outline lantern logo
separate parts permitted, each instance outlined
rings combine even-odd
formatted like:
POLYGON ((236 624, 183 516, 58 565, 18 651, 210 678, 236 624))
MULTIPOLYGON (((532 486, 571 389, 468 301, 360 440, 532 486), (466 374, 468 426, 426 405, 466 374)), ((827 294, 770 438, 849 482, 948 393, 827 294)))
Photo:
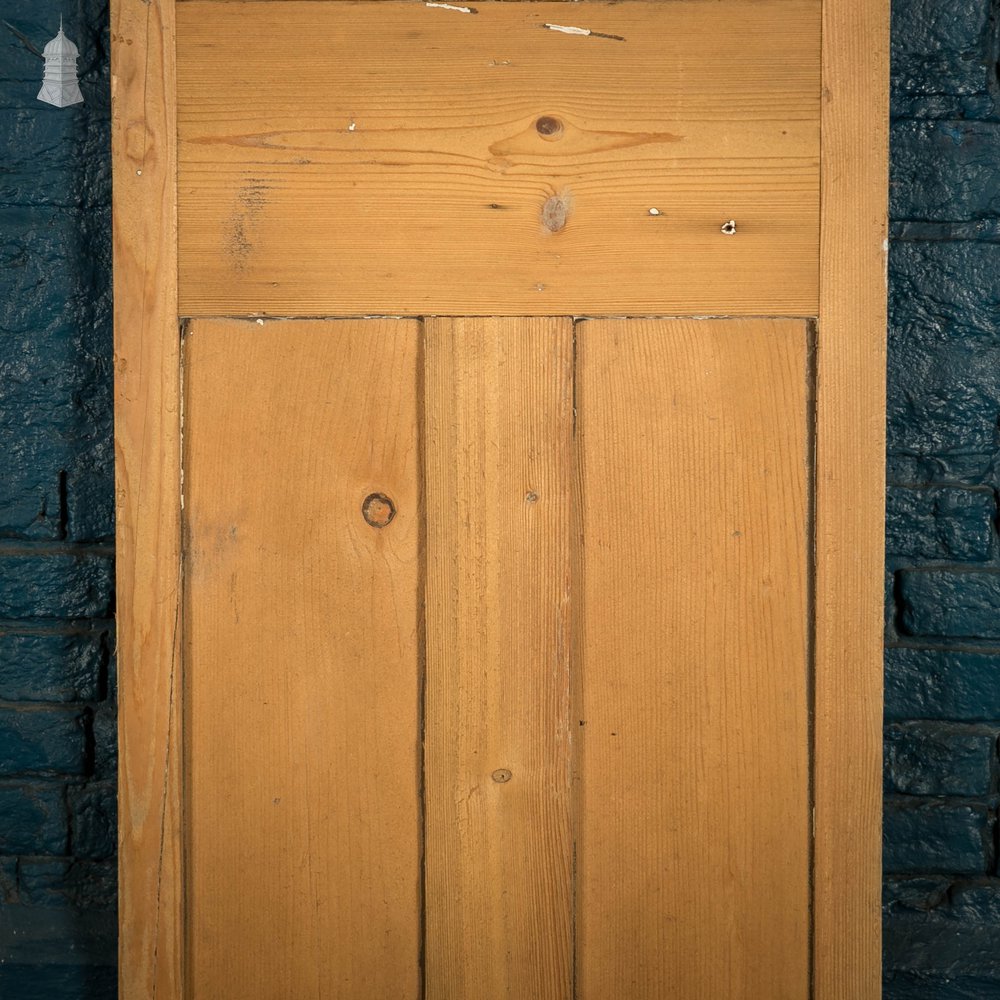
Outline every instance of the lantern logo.
POLYGON ((45 63, 43 83, 37 99, 60 108, 81 103, 84 99, 79 87, 76 66, 78 54, 78 47, 63 34, 62 18, 60 20, 60 27, 58 35, 46 44, 43 51, 45 63))

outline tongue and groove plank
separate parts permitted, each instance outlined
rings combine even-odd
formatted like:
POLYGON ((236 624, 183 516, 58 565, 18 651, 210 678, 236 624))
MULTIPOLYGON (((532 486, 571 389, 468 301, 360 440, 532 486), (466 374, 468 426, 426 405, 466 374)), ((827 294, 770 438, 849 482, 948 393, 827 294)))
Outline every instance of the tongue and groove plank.
POLYGON ((580 714, 577 843, 577 974, 580 1000, 627 997, 631 1000, 806 1000, 809 994, 809 903, 808 562, 807 330, 802 322, 765 320, 723 321, 598 320, 577 325, 577 418, 582 510, 581 578, 574 601, 580 714))
POLYGON ((498 1000, 502 997, 572 1000, 572 853, 570 755, 570 524, 573 333, 570 319, 432 319, 426 325, 425 465, 427 522, 425 764, 426 842, 426 1000, 498 1000))
POLYGON ((411 320, 320 322, 196 321, 185 338, 185 602, 188 990, 193 1000, 230 997, 418 1000, 420 943, 419 638, 418 364, 420 325, 411 320), (371 526, 361 512, 366 496, 384 493, 395 506, 395 517, 384 527, 371 526))
POLYGON ((817 305, 820 78, 820 0, 743 0, 599 3, 474 3, 474 15, 421 3, 192 2, 178 5, 179 295, 183 315, 571 315, 604 313, 814 315, 817 305), (585 36, 545 28, 546 23, 595 32, 585 36), (738 224, 735 236, 720 232, 730 218, 738 224))

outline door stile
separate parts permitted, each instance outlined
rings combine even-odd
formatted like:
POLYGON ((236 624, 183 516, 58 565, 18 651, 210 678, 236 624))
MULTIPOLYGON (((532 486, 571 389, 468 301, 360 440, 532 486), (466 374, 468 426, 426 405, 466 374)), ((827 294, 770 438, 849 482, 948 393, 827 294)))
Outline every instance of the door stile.
POLYGON ((119 727, 119 996, 124 1000, 182 998, 184 969, 182 755, 183 721, 181 707, 180 329, 177 276, 177 126, 175 0, 111 0, 113 193, 116 546, 116 597, 119 727))
POLYGON ((883 622, 886 302, 887 262, 889 4, 867 0, 823 0, 819 305, 817 327, 815 617, 815 737, 814 1000, 867 1000, 881 995, 882 644, 883 622))

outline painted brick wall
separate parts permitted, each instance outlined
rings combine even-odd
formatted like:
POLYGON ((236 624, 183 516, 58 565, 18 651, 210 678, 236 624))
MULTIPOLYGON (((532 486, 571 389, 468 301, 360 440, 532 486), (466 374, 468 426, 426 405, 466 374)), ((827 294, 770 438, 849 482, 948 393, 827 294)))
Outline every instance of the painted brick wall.
MULTIPOLYGON (((0 0, 0 125, 0 613, 0 996, 7 1000, 103 1000, 114 996, 114 673, 112 631, 112 498, 107 16, 105 0, 0 0), (11 28, 39 47, 54 33, 60 13, 78 46, 85 106, 59 111, 35 101, 42 64, 11 28)), ((1000 403, 1000 115, 996 101, 997 13, 989 0, 895 0, 893 30, 893 132, 886 693, 886 1000, 983 1000, 1000 996, 1000 879, 997 868, 998 740, 1000 733, 1000 549, 996 534, 1000 403)))
POLYGON ((0 0, 0 93, 0 996, 5 1000, 105 999, 115 996, 115 838, 112 513, 109 116, 107 9, 103 0, 0 0), (42 62, 11 29, 40 49, 57 31, 62 13, 68 35, 79 47, 84 106, 58 110, 36 101, 42 62))
POLYGON ((893 0, 892 154, 889 361, 885 783, 885 1000, 983 1000, 1000 997, 1000 859, 997 852, 998 738, 1000 731, 1000 549, 997 537, 997 491, 1000 484, 1000 107, 997 103, 998 5, 990 0, 893 0))

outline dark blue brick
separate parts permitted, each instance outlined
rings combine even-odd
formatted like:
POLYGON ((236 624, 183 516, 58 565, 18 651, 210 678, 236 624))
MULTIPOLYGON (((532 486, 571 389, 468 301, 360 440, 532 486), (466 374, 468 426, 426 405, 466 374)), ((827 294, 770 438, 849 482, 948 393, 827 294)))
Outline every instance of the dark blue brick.
POLYGON ((994 878, 979 878, 932 889, 929 880, 912 880, 918 884, 912 888, 906 883, 889 882, 886 894, 885 970, 888 974, 901 977, 901 982, 923 978, 929 980, 968 979, 991 982, 1000 990, 1000 881, 994 878), (921 899, 920 882, 927 883, 928 890, 921 899))
POLYGON ((1000 388, 1000 244, 955 243, 894 243, 891 253, 888 410, 889 451, 906 454, 988 454, 997 450, 1000 388))
POLYGON ((987 796, 991 791, 992 769, 997 741, 997 731, 991 727, 924 722, 912 722, 887 726, 885 737, 885 782, 887 791, 911 795, 936 796, 987 796))
MULTIPOLYGON (((6 335, 21 334, 40 336, 54 328, 71 327, 78 314, 77 295, 84 292, 87 267, 82 274, 77 258, 81 251, 80 240, 84 226, 78 210, 9 205, 0 207, 0 301, 4 302, 4 326, 6 335)), ((9 353, 5 351, 5 357, 10 361, 9 353)))
POLYGON ((0 708, 0 775, 59 773, 69 775, 83 775, 87 765, 87 732, 85 717, 75 710, 33 708, 27 709, 12 709, 0 708))
POLYGON ((961 651, 946 649, 888 648, 885 654, 885 712, 888 719, 931 719, 980 721, 1000 719, 1000 653, 961 651))
POLYGON ((101 704, 94 713, 92 723, 94 747, 94 775, 98 778, 115 779, 117 771, 117 702, 111 701, 101 704))
POLYGON ((117 1000, 117 972, 115 966, 99 966, 64 962, 44 965, 15 963, 0 964, 0 996, 5 1000, 117 1000))
MULTIPOLYGON (((4 348, 0 353, 0 435, 4 449, 0 494, 0 539, 8 540, 0 561, 0 619, 28 619, 11 634, 0 634, 0 702, 88 701, 96 711, 87 765, 110 780, 114 766, 113 704, 95 705, 108 684, 110 644, 100 631, 87 634, 80 619, 109 617, 113 605, 110 547, 78 559, 54 552, 84 552, 81 544, 113 538, 112 380, 108 24, 107 0, 80 0, 68 6, 52 0, 0 0, 0 17, 40 46, 53 36, 63 14, 67 33, 80 48, 79 70, 85 105, 54 109, 35 100, 43 66, 8 29, 0 25, 0 319, 4 348), (74 618, 75 635, 36 634, 55 630, 65 618, 74 618)), ((70 792, 62 780, 0 780, 0 927, 0 997, 9 1000, 110 1000, 116 996, 114 887, 113 834, 113 783, 109 780, 88 791, 77 774, 70 792), (17 853, 23 900, 9 898, 17 853), (83 853, 107 855, 102 861, 67 857, 73 840, 83 853), (67 797, 73 803, 72 836, 67 797)), ((58 724, 83 713, 78 707, 61 713, 33 707, 30 713, 3 712, 0 755, 12 767, 68 767, 68 745, 58 724)))
POLYGON ((68 840, 68 819, 64 789, 61 785, 36 783, 0 783, 0 853, 11 855, 23 854, 44 855, 66 855, 68 840))
POLYGON ((996 1000, 1000 995, 1000 980, 963 976, 956 977, 908 973, 888 972, 884 980, 882 1000, 996 1000))
POLYGON ((5 1000, 114 1000, 116 914, 111 910, 95 910, 83 915, 66 905, 51 907, 18 905, 0 908, 0 954, 5 959, 0 964, 0 996, 5 1000))
POLYGON ((95 700, 100 694, 103 673, 108 656, 109 639, 102 631, 70 634, 0 634, 0 700, 62 702, 95 700))
POLYGON ((39 539, 56 539, 61 536, 63 516, 61 502, 63 469, 52 451, 51 442, 44 432, 36 436, 26 433, 19 437, 12 454, 7 457, 4 481, 0 487, 0 536, 39 539))
POLYGON ((914 489, 896 487, 888 489, 886 519, 886 552, 890 555, 915 559, 969 561, 981 561, 990 558, 996 507, 992 490, 945 487, 914 489))
POLYGON ((979 347, 1000 342, 1000 244, 963 242, 895 242, 890 249, 890 298, 892 343, 902 348, 967 340, 979 347))
POLYGON ((970 569, 963 571, 941 570, 920 570, 904 571, 899 574, 899 593, 902 609, 902 628, 909 635, 958 638, 964 637, 987 638, 1000 638, 1000 572, 970 569))
POLYGON ((104 419, 93 421, 94 440, 86 452, 81 451, 68 475, 66 516, 68 537, 76 541, 111 540, 114 534, 114 510, 113 453, 110 411, 104 419))
POLYGON ((107 200, 110 182, 110 165, 107 151, 110 144, 109 124, 103 109, 99 104, 85 102, 82 106, 67 109, 68 113, 56 114, 44 106, 0 109, 0 160, 5 166, 0 178, 0 204, 57 207, 89 207, 107 200))
POLYGON ((9 905, 15 903, 17 899, 17 870, 18 866, 17 859, 13 857, 0 857, 0 905, 9 905))
POLYGON ((920 800, 890 797, 885 802, 883 867, 887 873, 947 873, 957 875, 975 875, 987 873, 992 863, 992 847, 993 825, 992 815, 986 804, 974 802, 968 803, 949 800, 920 800))
POLYGON ((995 489, 1000 483, 1000 471, 996 460, 1000 455, 985 453, 930 455, 909 455, 896 452, 887 455, 886 480, 892 483, 927 483, 949 481, 966 483, 970 486, 988 484, 995 489))
POLYGON ((909 219, 943 221, 977 219, 1000 215, 1000 188, 997 165, 1000 160, 1000 124, 991 122, 903 120, 893 124, 891 135, 892 146, 890 196, 890 211, 894 220, 909 219))
POLYGON ((69 905, 79 910, 96 909, 114 909, 116 902, 117 880, 117 867, 114 861, 83 861, 70 858, 22 858, 19 867, 19 892, 21 902, 28 905, 51 906, 69 905))
POLYGON ((116 854, 117 832, 117 801, 115 785, 111 782, 93 782, 87 785, 70 788, 68 792, 72 831, 70 854, 78 858, 100 860, 111 858, 116 854))
MULTIPOLYGON (((990 28, 990 0, 895 0, 892 4, 892 73, 891 86, 895 112, 914 113, 913 99, 943 95, 974 100, 972 107, 981 111, 989 110, 993 83, 993 40, 990 28)), ((931 106, 954 111, 966 106, 957 101, 931 106)))
POLYGON ((46 618, 104 618, 112 613, 113 569, 111 557, 91 554, 31 554, 0 556, 0 618, 17 619, 46 618))

